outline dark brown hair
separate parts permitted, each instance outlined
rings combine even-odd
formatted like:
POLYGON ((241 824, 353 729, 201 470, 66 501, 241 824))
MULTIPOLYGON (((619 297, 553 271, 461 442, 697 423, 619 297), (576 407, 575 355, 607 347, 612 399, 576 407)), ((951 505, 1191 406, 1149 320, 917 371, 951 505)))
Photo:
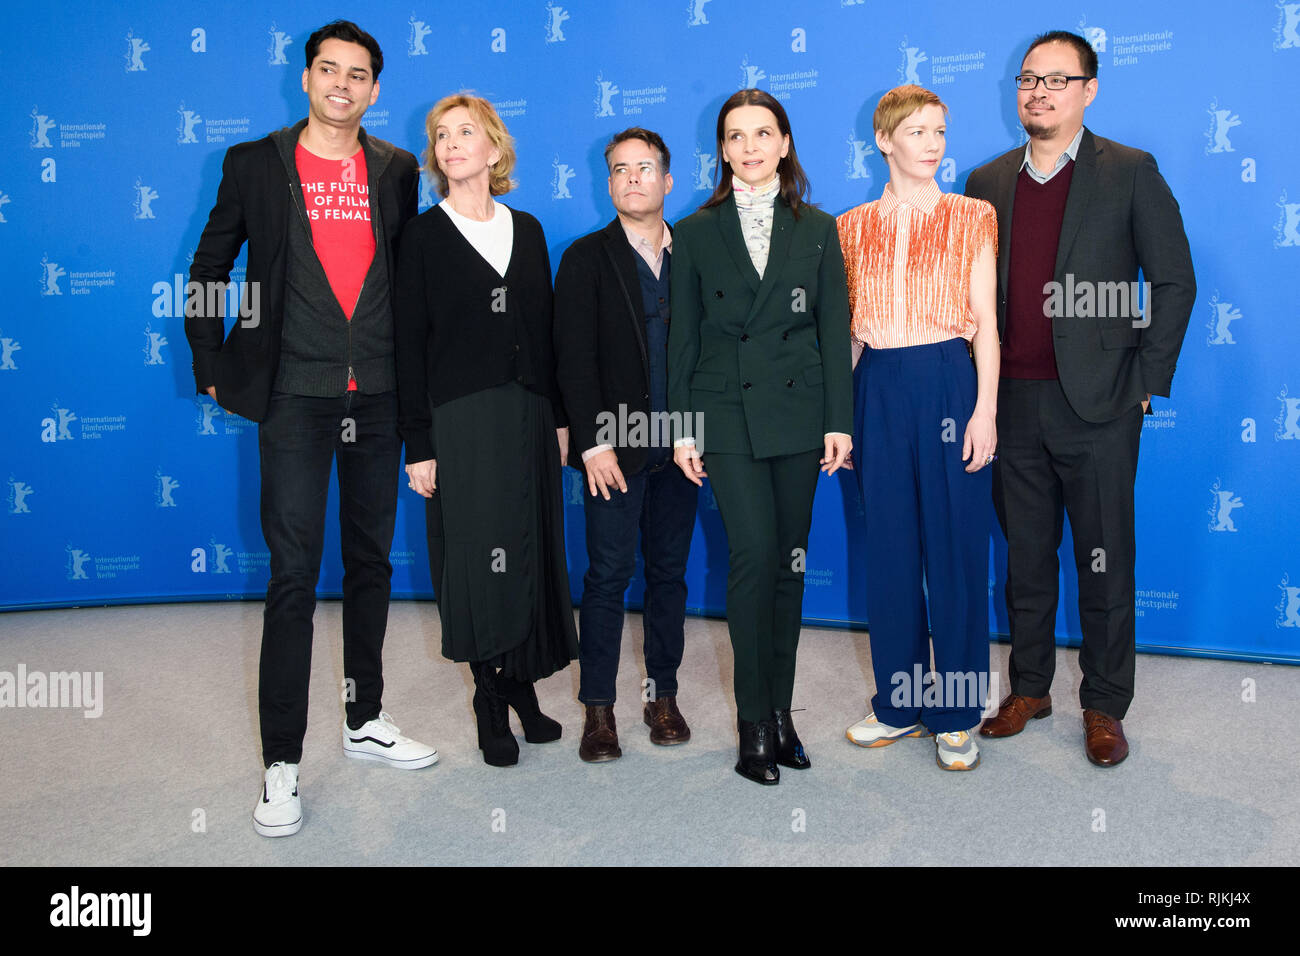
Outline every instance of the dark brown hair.
POLYGON ((670 155, 668 148, 659 134, 653 131, 639 127, 631 127, 614 135, 604 149, 604 157, 608 168, 611 154, 618 145, 629 140, 635 139, 643 142, 659 153, 660 173, 665 174, 669 173, 670 155))
POLYGON ((721 108, 717 120, 716 139, 718 150, 715 188, 711 196, 700 208, 704 209, 718 205, 725 201, 732 191, 732 170, 722 157, 722 152, 725 134, 725 121, 729 113, 736 108, 749 105, 764 107, 774 114, 781 135, 790 137, 787 155, 780 160, 778 167, 780 182, 780 196, 789 206, 794 217, 798 218, 801 205, 808 204, 809 180, 798 160, 787 114, 779 102, 768 92, 758 89, 741 89, 728 98, 721 108))

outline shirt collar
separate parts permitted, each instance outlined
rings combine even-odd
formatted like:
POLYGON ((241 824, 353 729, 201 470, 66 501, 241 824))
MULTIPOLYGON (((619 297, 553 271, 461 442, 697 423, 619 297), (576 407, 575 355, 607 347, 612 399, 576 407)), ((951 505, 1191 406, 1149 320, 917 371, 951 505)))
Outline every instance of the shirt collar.
POLYGON ((908 206, 927 216, 931 214, 937 206, 943 195, 936 182, 931 178, 925 185, 917 189, 906 202, 899 200, 893 190, 891 185, 887 183, 882 195, 880 209, 881 215, 888 216, 902 206, 908 206))
POLYGON ((773 206, 780 187, 780 175, 775 175, 768 183, 757 187, 751 187, 734 177, 732 183, 734 196, 737 207, 742 209, 759 208, 766 206, 773 206))
MULTIPOLYGON (((1054 173, 1070 161, 1076 160, 1084 128, 1081 126, 1063 153, 1058 158, 1054 167, 1050 172, 1054 173)), ((1042 173, 1032 164, 1030 151, 1031 143, 1027 142, 1023 160, 1020 168, 1024 169, 1028 165, 1034 171, 1042 173)))
POLYGON ((635 251, 648 251, 651 257, 656 259, 665 251, 672 253, 672 233, 665 220, 663 224, 662 237, 658 247, 654 248, 649 241, 633 230, 620 218, 619 221, 629 242, 635 251))

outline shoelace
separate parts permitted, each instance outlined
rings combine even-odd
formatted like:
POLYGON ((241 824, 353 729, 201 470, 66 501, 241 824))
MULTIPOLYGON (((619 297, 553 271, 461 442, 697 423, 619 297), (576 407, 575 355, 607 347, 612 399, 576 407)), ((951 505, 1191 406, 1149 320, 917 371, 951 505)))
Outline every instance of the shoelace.
POLYGON ((390 715, 386 712, 382 712, 375 721, 383 727, 385 731, 391 735, 395 742, 400 743, 404 743, 408 741, 400 732, 399 728, 394 724, 390 715))
POLYGON ((951 746, 956 747, 963 745, 963 739, 966 735, 965 732, 953 732, 949 733, 944 733, 937 735, 951 746))
POLYGON ((279 803, 290 799, 295 788, 294 776, 285 762, 275 762, 268 770, 266 781, 267 798, 270 803, 279 803))

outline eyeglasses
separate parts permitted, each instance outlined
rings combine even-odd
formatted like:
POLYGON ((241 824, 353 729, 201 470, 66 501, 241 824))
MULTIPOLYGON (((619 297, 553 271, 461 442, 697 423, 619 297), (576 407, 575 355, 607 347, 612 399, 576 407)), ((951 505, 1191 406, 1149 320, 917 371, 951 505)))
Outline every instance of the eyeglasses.
POLYGON ((1014 81, 1018 90, 1027 91, 1035 89, 1040 80, 1048 90, 1058 91, 1066 89, 1070 80, 1089 80, 1093 77, 1078 75, 1049 74, 1042 76, 1030 73, 1024 73, 1015 76, 1014 81))

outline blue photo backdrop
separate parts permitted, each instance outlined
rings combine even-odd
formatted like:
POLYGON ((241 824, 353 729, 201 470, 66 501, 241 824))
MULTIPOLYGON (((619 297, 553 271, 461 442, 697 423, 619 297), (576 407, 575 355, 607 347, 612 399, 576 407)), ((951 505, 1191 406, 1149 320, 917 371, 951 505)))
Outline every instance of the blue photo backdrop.
MULTIPOLYGON (((935 89, 951 109, 941 188, 960 191, 970 170, 1022 142, 1010 79, 1031 36, 1058 27, 1084 33, 1100 54, 1100 91, 1085 120, 1096 133, 1153 152, 1182 207, 1200 288, 1170 399, 1158 399, 1144 429, 1138 483, 1138 643, 1148 649, 1300 662, 1300 550, 1296 477, 1300 460, 1300 166, 1295 161, 1300 112, 1300 3, 1271 0, 1140 4, 1118 1, 897 4, 871 0, 672 0, 662 3, 525 0, 371 2, 351 7, 279 0, 260 7, 132 1, 94 6, 62 1, 11 10, 2 43, 14 93, 0 117, 0 235, 6 308, 0 312, 0 476, 3 480, 1 608, 17 608, 263 596, 270 560, 259 529, 256 427, 194 394, 181 308, 189 261, 215 196, 224 149, 301 118, 303 45, 312 30, 335 15, 355 18, 386 50, 380 97, 364 122, 370 132, 421 154, 425 111, 444 93, 470 88, 493 100, 518 142, 520 187, 505 200, 540 217, 555 265, 569 242, 612 218, 601 151, 612 132, 634 124, 661 131, 673 153, 669 221, 689 213, 707 196, 717 159, 711 132, 720 102, 741 86, 766 88, 786 105, 816 202, 834 214, 878 196, 887 176, 870 130, 878 96, 903 81, 935 89)), ((808 561, 805 615, 810 621, 864 624, 862 503, 848 474, 821 479, 808 561)), ((689 607, 699 613, 725 612, 726 538, 706 486, 689 571, 689 607)), ((430 597, 421 500, 404 487, 393 556, 395 596, 430 597)), ((576 599, 585 567, 580 477, 569 469, 565 481, 571 581, 576 599)), ((1079 638, 1070 541, 1064 543, 1059 637, 1079 638)), ((1004 542, 993 539, 989 589, 994 632, 1004 632, 1004 542)), ((340 592, 337 525, 327 543, 320 594, 340 592)))

